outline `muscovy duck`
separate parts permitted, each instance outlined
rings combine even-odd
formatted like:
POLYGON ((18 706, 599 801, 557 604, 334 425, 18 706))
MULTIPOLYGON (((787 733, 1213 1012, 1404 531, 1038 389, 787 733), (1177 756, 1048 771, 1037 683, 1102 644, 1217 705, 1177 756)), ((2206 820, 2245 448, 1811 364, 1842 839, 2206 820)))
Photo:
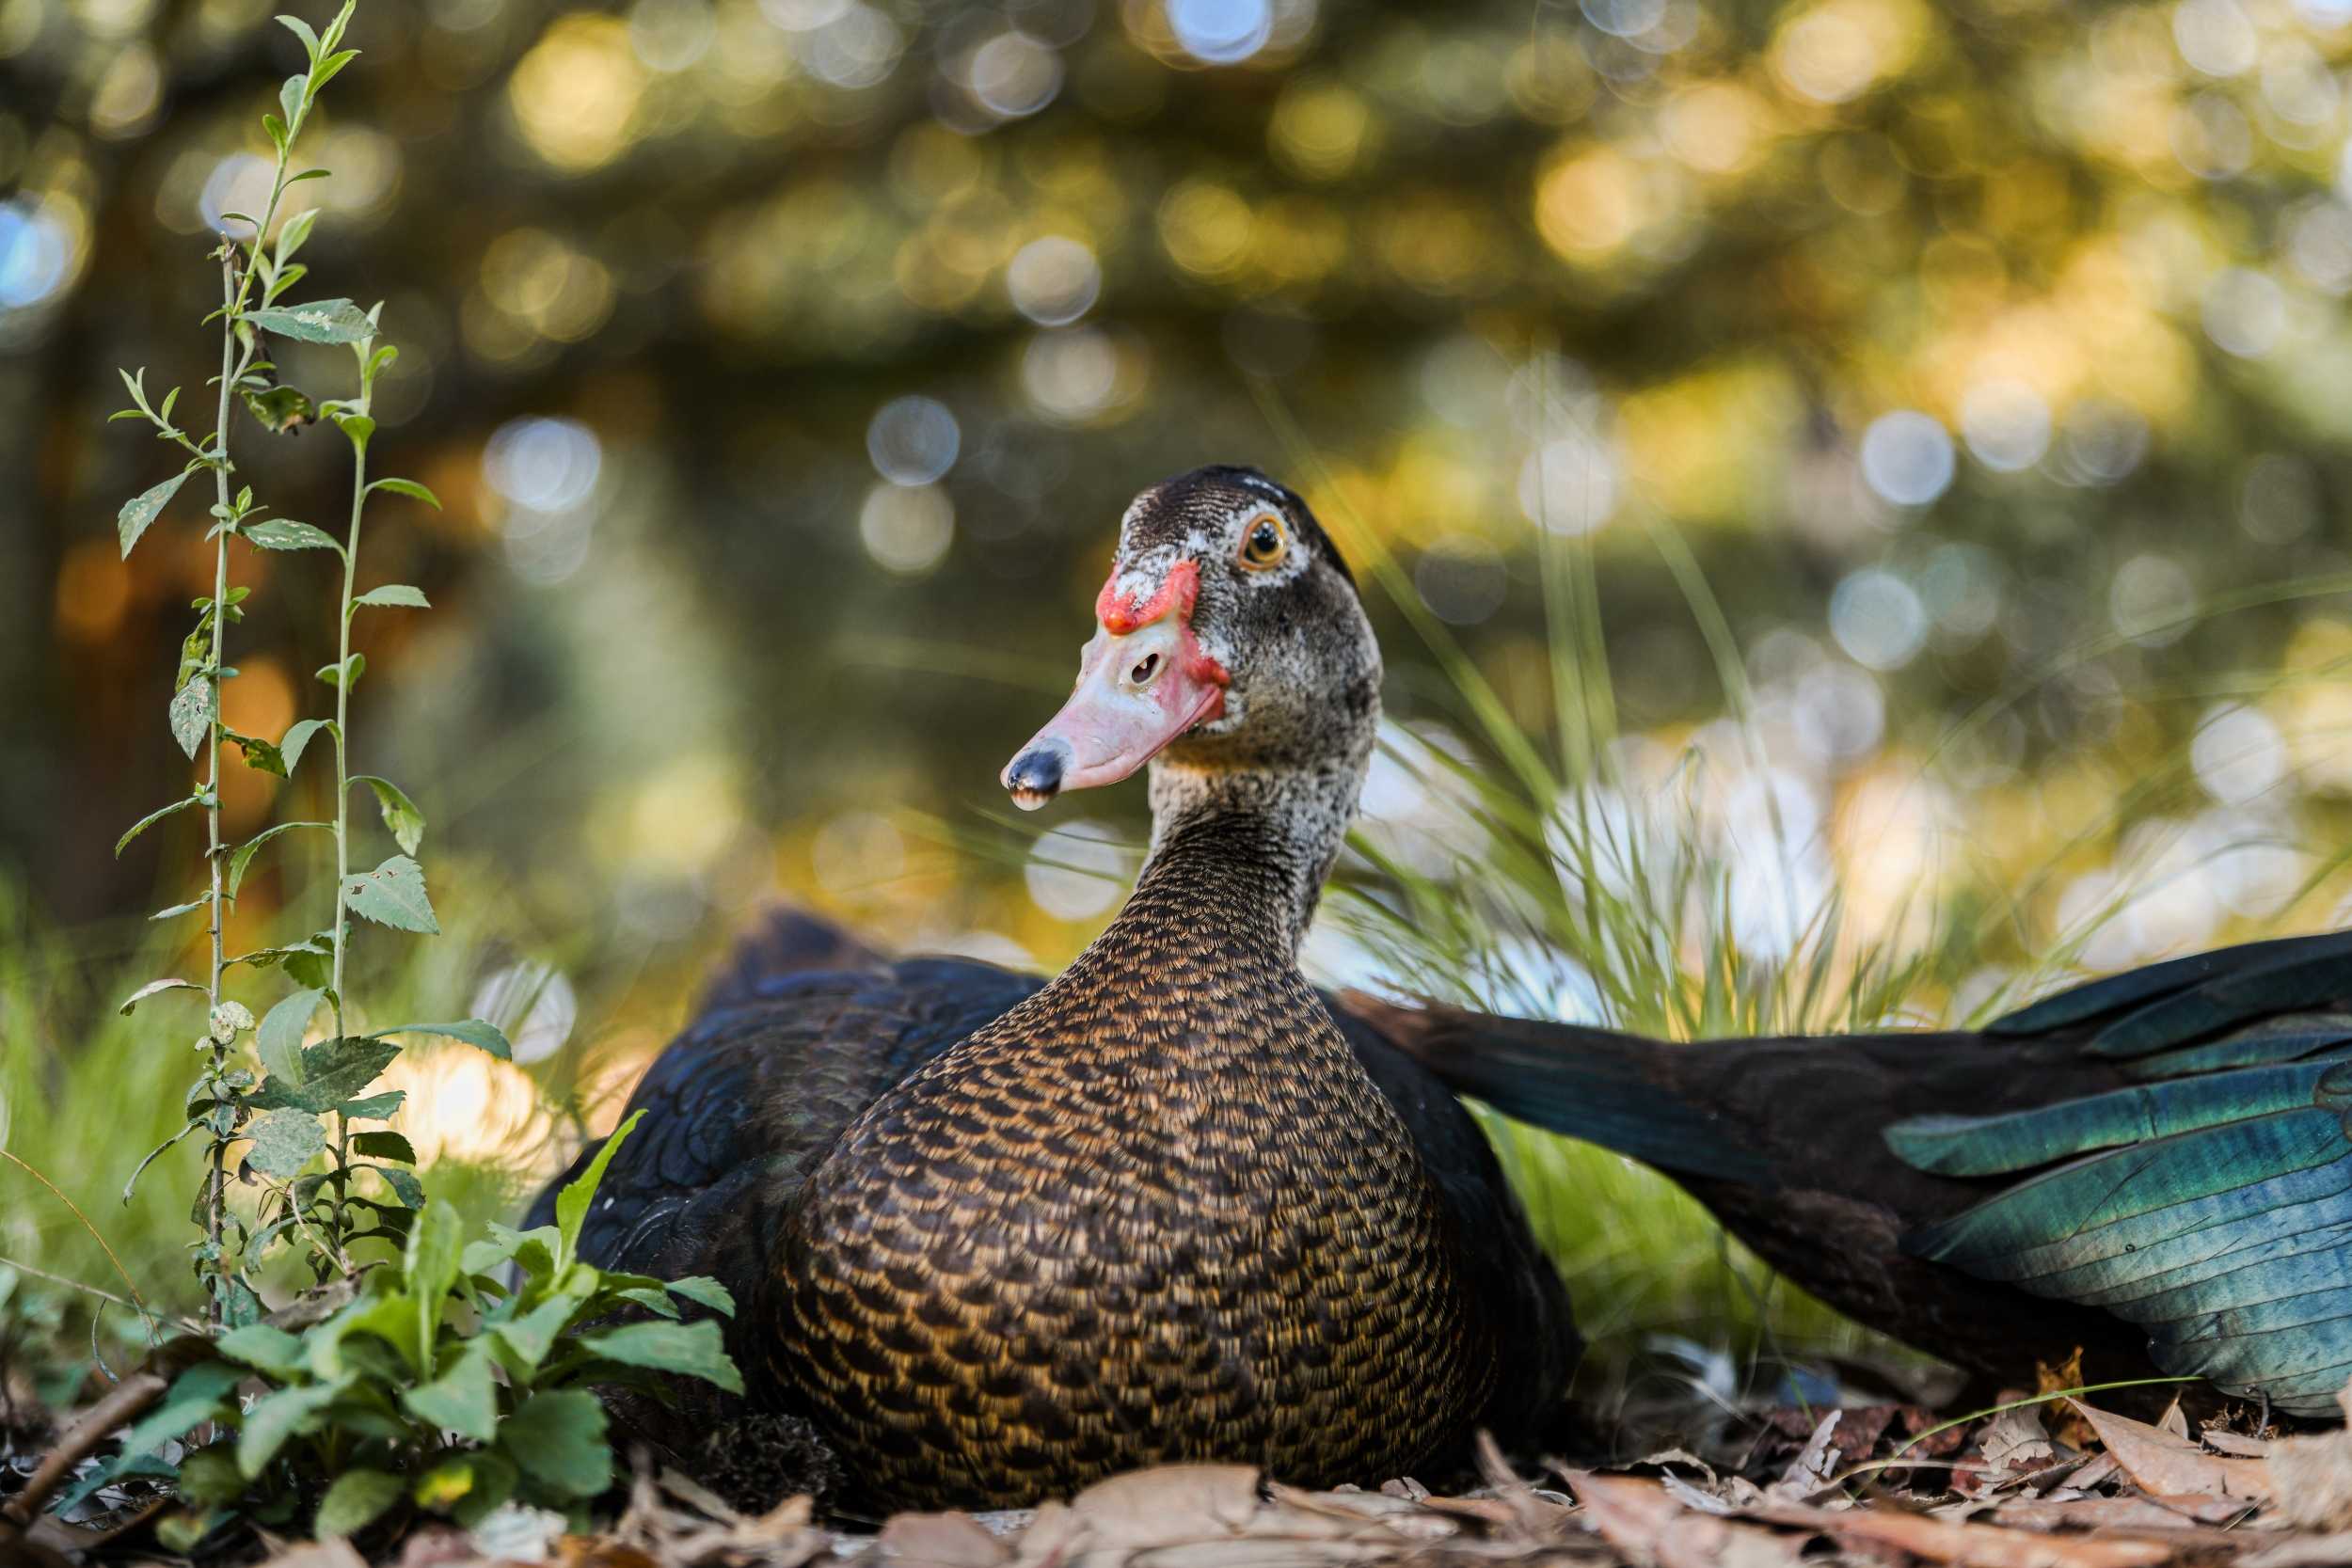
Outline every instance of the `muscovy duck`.
POLYGON ((2250 943, 2132 971, 2053 995, 1970 1033, 1929 1032, 1669 1044, 1580 1025, 1506 1019, 1445 1006, 1401 1009, 1350 997, 1451 1086, 1512 1117, 1615 1149, 1673 1176, 1767 1261, 1851 1317, 1951 1361, 2031 1386, 2036 1363, 2058 1364, 2081 1346, 2088 1378, 2190 1377, 2298 1418, 2336 1419, 2335 1395, 2352 1376, 2352 932, 2250 943))
POLYGON ((1428 1072, 1308 987, 1295 955, 1356 806, 1375 741, 1382 663, 1349 573, 1300 497, 1250 469, 1211 467, 1153 486, 1128 508, 1073 697, 1005 769, 1002 782, 1025 807, 1151 767, 1152 847, 1134 893, 1102 935, 1050 983, 955 958, 888 961, 806 916, 783 915, 748 943, 630 1098, 646 1116, 607 1172, 582 1248, 599 1265, 668 1276, 715 1275, 739 1303, 728 1338, 757 1407, 805 1416, 844 1462, 857 1507, 1010 1506, 1067 1492, 1121 1468, 1173 1460, 1245 1461, 1298 1483, 1377 1482, 1457 1449, 1477 1427, 1526 1434, 1556 1411, 1578 1350, 1566 1296, 1473 1119, 1428 1072))

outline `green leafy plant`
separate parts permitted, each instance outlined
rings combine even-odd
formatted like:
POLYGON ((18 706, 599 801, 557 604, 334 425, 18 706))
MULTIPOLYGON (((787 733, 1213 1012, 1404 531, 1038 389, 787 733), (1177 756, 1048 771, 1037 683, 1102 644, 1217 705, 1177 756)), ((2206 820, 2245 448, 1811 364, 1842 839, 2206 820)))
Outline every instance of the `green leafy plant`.
POLYGON ((308 69, 286 80, 263 127, 276 152, 268 199, 260 216, 224 214, 247 231, 224 237, 215 254, 222 268, 220 370, 214 428, 195 436, 171 422, 178 388, 151 403, 143 372, 122 374, 134 405, 113 417, 142 420, 187 455, 180 471, 122 506, 117 523, 125 559, 193 473, 214 475, 215 593, 196 602, 197 623, 185 641, 168 716, 172 735, 192 760, 203 753, 207 774, 185 797, 146 816, 117 842, 117 855, 141 832, 183 810, 201 810, 207 821, 207 890, 155 918, 205 913, 211 950, 205 984, 167 977, 140 987, 122 1008, 170 991, 201 991, 208 1005, 204 1068, 186 1098, 187 1123, 138 1167, 192 1133, 203 1137, 207 1170, 196 1211, 204 1231, 194 1249, 213 1327, 251 1325, 261 1314, 248 1269, 283 1238, 297 1234, 320 1280, 353 1271, 352 1243, 372 1235, 398 1245, 423 1202, 408 1142, 394 1131, 352 1132, 352 1122, 389 1117, 403 1094, 372 1088, 407 1034, 439 1035, 509 1056, 500 1031, 478 1020, 350 1033, 345 977, 353 915, 402 931, 434 935, 439 928, 417 860, 426 821, 407 794, 385 778, 349 772, 350 701, 366 661, 351 645, 354 618, 361 608, 428 609, 423 594, 404 583, 356 591, 363 506, 377 490, 439 504, 415 481, 366 478, 375 382, 397 351, 375 343, 381 307, 364 311, 347 299, 287 300, 309 268, 296 259, 319 214, 315 208, 278 220, 287 189, 328 171, 294 166, 294 150, 324 87, 358 54, 342 46, 356 0, 319 33, 294 16, 278 19, 303 44, 308 69), (237 673, 225 662, 225 638, 250 589, 229 584, 231 541, 270 551, 329 550, 342 561, 337 657, 317 674, 335 693, 334 717, 301 719, 275 740, 240 734, 221 722, 220 686, 237 673), (355 457, 350 520, 343 541, 307 522, 265 515, 249 483, 230 491, 232 393, 267 432, 283 432, 326 417, 344 434, 355 457), (332 923, 300 942, 231 955, 225 949, 224 919, 259 851, 298 829, 331 832, 338 874, 332 923), (289 779, 322 732, 334 745, 335 804, 331 821, 280 821, 239 845, 223 842, 219 800, 222 746, 236 746, 246 766, 289 779), (350 346, 358 366, 358 395, 319 404, 280 379, 265 350, 270 340, 350 346), (349 795, 362 784, 372 791, 399 852, 367 871, 353 871, 349 795), (230 970, 282 970, 297 987, 261 1016, 226 991, 230 970), (236 1178, 269 1189, 250 1227, 226 1203, 231 1145, 246 1144, 236 1178), (334 1033, 321 1043, 304 1043, 321 1004, 330 1009, 334 1033), (241 1046, 249 1037, 263 1078, 246 1064, 241 1046))
POLYGON ((738 1394, 743 1387, 715 1317, 683 1318, 686 1306, 732 1316, 734 1300, 714 1279, 667 1281, 599 1270, 580 1258, 580 1237, 606 1168, 637 1122, 633 1116, 558 1198, 555 1224, 523 1231, 494 1224, 474 1241, 447 1204, 427 1204, 408 1229, 400 1259, 366 1272, 339 1305, 301 1328, 255 1322, 222 1336, 212 1357, 180 1373, 159 1403, 124 1438, 118 1457, 79 1489, 83 1494, 117 1476, 170 1470, 154 1457, 163 1446, 210 1421, 223 1435, 180 1461, 174 1484, 197 1513, 177 1534, 194 1540, 236 1512, 264 1524, 302 1526, 324 1537, 352 1533, 402 1508, 471 1523, 507 1501, 571 1511, 606 1491, 615 1480, 605 1413, 592 1387, 627 1384, 660 1396, 664 1374, 696 1379, 738 1394))

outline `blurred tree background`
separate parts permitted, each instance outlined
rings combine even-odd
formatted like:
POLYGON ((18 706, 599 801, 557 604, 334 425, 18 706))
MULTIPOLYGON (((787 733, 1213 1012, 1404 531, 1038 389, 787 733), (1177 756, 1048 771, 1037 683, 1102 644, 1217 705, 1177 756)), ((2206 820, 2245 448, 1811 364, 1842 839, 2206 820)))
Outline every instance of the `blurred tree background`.
MULTIPOLYGON (((2074 948, 2094 968, 2131 963, 2265 922, 2334 918, 2330 846, 2352 791, 2352 174, 2345 166, 2348 0, 1464 0, 1438 8, 1346 0, 367 0, 350 36, 366 52, 325 112, 313 268, 329 292, 382 300, 401 358, 377 393, 383 459, 441 495, 370 529, 371 575, 422 584, 445 614, 371 624, 360 763, 408 780, 455 854, 439 883, 478 911, 477 942, 438 958, 458 999, 533 954, 565 977, 550 1053, 577 1012, 609 1087, 660 1041, 717 931, 780 885, 901 943, 1057 964, 1106 913, 1142 832, 1139 790, 1057 804, 1040 850, 1006 828, 993 772, 1066 687, 1121 506, 1141 484, 1205 461, 1254 462, 1300 487, 1358 551, 1392 554, 1409 605, 1379 600, 1397 743, 1369 792, 1367 842, 1434 877, 1478 860, 1417 756, 1488 757, 1417 623, 1445 629, 1528 736, 1559 741, 1563 646, 1596 634, 1609 650, 1616 767, 1638 784, 1709 758, 1698 821, 1729 858, 1727 929, 1766 961, 1790 954, 1833 888, 1850 928, 1883 927, 1963 884, 2010 891, 1984 964, 1930 976, 1919 1007, 1964 1014, 2016 964, 2074 948), (1548 616, 1542 546, 1589 559, 1598 588, 1576 626, 1548 616)), ((170 520, 131 564, 117 559, 113 510, 165 471, 117 407, 117 364, 193 388, 210 372, 211 229, 267 175, 259 118, 298 53, 262 0, 0 0, 0 868, 20 905, 126 951, 193 858, 191 816, 108 860, 113 835, 185 775, 162 718, 184 601, 209 584, 210 552, 170 520)), ((240 556, 256 611, 235 638, 229 722, 265 735, 315 704, 307 670, 331 656, 331 590, 312 559, 240 556)), ((242 456, 283 515, 332 524, 345 476, 337 442, 246 428, 242 456)), ((293 812, 263 774, 231 769, 230 832, 293 812)), ((291 858, 237 911, 258 929, 309 885, 291 858)), ((290 379, 338 395, 344 355, 287 344, 290 379)), ((1359 980, 1375 965, 1335 931, 1317 961, 1359 980)), ((75 1051, 18 1016, 0 1051, 75 1051)))

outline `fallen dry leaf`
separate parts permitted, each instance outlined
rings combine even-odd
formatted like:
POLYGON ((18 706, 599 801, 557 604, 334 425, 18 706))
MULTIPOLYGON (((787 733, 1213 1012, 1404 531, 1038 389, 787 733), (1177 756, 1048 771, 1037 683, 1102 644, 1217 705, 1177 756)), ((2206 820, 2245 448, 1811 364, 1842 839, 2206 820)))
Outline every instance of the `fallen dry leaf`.
POLYGON ((1608 1544, 1640 1562, 1655 1563, 1657 1568, 1794 1568, 1803 1561, 1803 1541, 1757 1526, 1683 1507, 1658 1481, 1566 1470, 1564 1475, 1593 1528, 1608 1544))
POLYGON ((2215 1451, 2233 1456, 2259 1458, 2266 1456, 2271 1441, 2261 1437, 2223 1430, 2209 1424, 2199 1433, 2201 1441, 2215 1451))
POLYGON ((907 1564, 911 1568, 995 1568, 1010 1560, 1011 1551, 968 1514, 953 1513, 911 1513, 895 1515, 884 1524, 876 1549, 883 1561, 907 1564))
POLYGON ((1851 1549, 1859 1544, 1889 1546, 1933 1562, 1971 1568, 2154 1568, 2175 1556, 2173 1545, 2163 1541, 2043 1534, 1971 1522, 1946 1521, 1886 1507, 1836 1511, 1791 1504, 1775 1504, 1757 1513, 1766 1520, 1813 1529, 1851 1549))
POLYGON ((2312 1529, 2352 1530, 2352 1435, 2341 1431, 2307 1436, 2284 1437, 2272 1443, 2264 1461, 2243 1460, 2237 1463, 2265 1465, 2282 1516, 2293 1523, 2312 1529))
POLYGON ((2338 1568, 2352 1560, 2352 1533, 2298 1536, 2281 1541, 2260 1551, 2239 1559, 2236 1568, 2338 1568))
POLYGON ((1977 1478, 1984 1489, 2006 1486, 2052 1465, 2057 1459, 2057 1449, 2044 1429, 2038 1406, 2022 1406, 1999 1412, 1979 1430, 1976 1440, 1983 1467, 1977 1478))
POLYGON ((1813 1429, 1804 1448, 1791 1461, 1784 1472, 1768 1489, 1771 1495, 1797 1500, 1806 1500, 1827 1487, 1837 1466, 1838 1455, 1832 1443, 1844 1413, 1840 1410, 1831 1410, 1813 1429))
POLYGON ((2199 1446, 2161 1429, 2070 1401, 2112 1457, 2142 1490, 2159 1497, 2205 1496, 2264 1500, 2272 1496, 2272 1483, 2263 1461, 2211 1454, 2199 1446))

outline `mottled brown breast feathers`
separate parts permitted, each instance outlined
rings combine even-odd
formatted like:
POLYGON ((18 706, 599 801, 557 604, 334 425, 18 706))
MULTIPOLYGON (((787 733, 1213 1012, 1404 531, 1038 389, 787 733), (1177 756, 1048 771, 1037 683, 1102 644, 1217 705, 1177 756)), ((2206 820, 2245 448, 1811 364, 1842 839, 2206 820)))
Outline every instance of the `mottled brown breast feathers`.
POLYGON ((1497 1354, 1488 1311, 1465 1287, 1463 1246, 1406 1131, 1293 966, 1278 918, 1285 873, 1206 832, 1198 846, 1167 845, 1113 928, 1057 981, 915 1073, 857 1117, 791 1205, 767 1282, 779 1335, 767 1341, 764 1370, 779 1397, 811 1410, 878 1503, 994 1504, 1064 1492, 1127 1465, 1190 1458, 1254 1461, 1297 1482, 1378 1481, 1460 1437, 1493 1392, 1497 1354))

